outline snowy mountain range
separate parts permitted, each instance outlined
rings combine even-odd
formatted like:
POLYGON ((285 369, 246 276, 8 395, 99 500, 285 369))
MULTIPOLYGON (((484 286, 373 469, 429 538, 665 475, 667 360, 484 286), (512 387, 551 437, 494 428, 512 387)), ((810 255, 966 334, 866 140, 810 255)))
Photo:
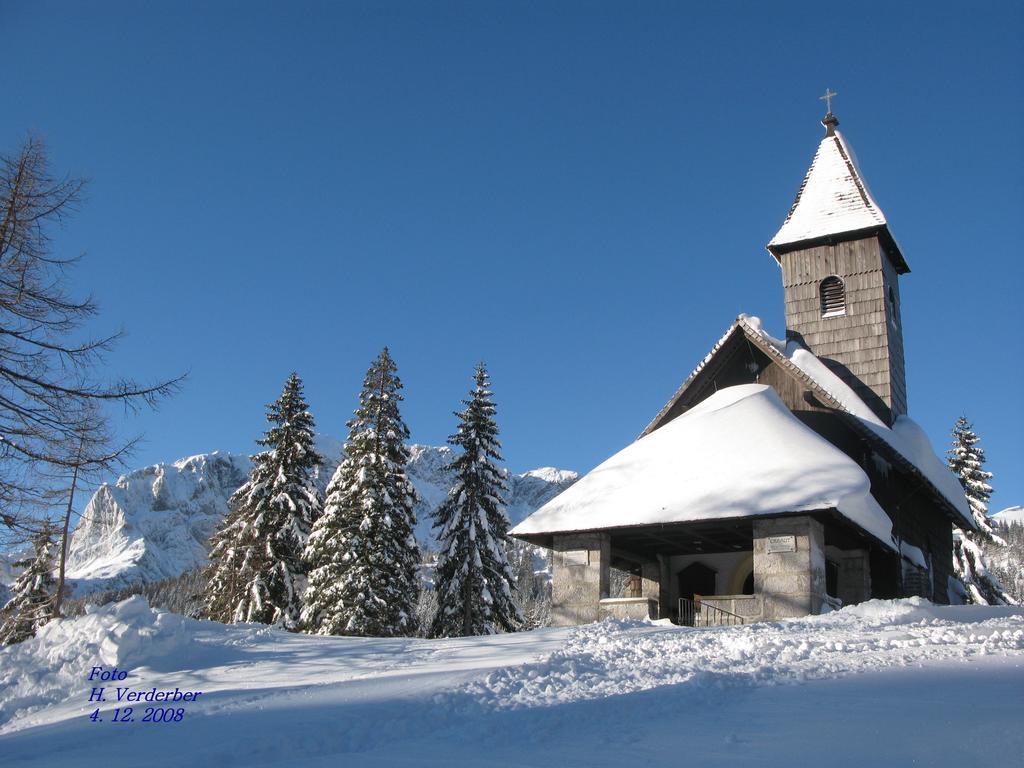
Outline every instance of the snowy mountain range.
POLYGON ((1024 506, 1012 506, 991 515, 990 518, 995 521, 1007 525, 1019 524, 1024 525, 1024 506))
MULTIPOLYGON (((207 561, 207 541, 221 519, 227 514, 229 497, 246 480, 251 464, 247 455, 213 452, 146 467, 121 476, 115 483, 102 485, 92 497, 71 537, 68 555, 68 574, 78 595, 173 577, 207 561)), ((431 513, 447 496, 449 479, 444 469, 453 451, 448 447, 411 445, 407 473, 418 493, 416 536, 424 550, 434 548, 431 513)), ((578 477, 575 472, 542 467, 519 475, 508 475, 507 512, 514 525, 573 483, 578 477)), ((318 435, 317 448, 326 459, 316 478, 323 489, 333 474, 342 445, 332 438, 318 435)))

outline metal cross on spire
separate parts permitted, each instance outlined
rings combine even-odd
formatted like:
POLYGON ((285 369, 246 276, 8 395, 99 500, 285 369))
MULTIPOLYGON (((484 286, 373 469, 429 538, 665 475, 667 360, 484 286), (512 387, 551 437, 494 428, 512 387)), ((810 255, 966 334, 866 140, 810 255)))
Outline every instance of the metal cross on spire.
POLYGON ((833 92, 827 87, 825 94, 818 99, 821 100, 826 101, 827 109, 827 114, 832 114, 831 103, 831 99, 839 94, 833 92))

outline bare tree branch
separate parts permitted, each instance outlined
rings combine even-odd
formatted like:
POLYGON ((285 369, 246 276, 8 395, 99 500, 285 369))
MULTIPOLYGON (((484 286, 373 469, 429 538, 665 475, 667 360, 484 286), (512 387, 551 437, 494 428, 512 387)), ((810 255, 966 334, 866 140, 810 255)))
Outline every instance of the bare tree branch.
POLYGON ((140 383, 128 378, 106 378, 105 356, 122 336, 121 332, 83 339, 84 325, 99 313, 92 296, 77 300, 66 287, 69 274, 82 258, 54 255, 52 234, 81 204, 85 183, 83 179, 54 177, 49 171, 45 148, 39 139, 30 135, 16 155, 0 155, 0 530, 29 536, 37 531, 40 518, 67 504, 68 482, 79 484, 107 477, 137 445, 138 438, 118 439, 104 406, 117 403, 130 411, 153 406, 179 388, 185 376, 151 383, 140 383))

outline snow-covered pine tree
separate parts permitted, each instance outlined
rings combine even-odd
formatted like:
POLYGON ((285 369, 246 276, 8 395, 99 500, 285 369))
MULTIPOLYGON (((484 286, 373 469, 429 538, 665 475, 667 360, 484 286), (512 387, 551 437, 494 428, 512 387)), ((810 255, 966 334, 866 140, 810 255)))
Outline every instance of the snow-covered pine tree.
POLYGON ((947 453, 947 463, 951 471, 956 474, 963 488, 978 531, 966 531, 954 526, 953 537, 954 550, 953 557, 954 573, 964 586, 966 600, 973 603, 990 605, 1013 603, 1013 600, 1003 587, 998 577, 988 568, 980 544, 993 541, 993 530, 987 516, 989 500, 992 488, 988 481, 994 476, 983 468, 985 457, 972 424, 962 415, 956 422, 952 431, 953 441, 951 449, 947 453))
POLYGON ((14 565, 25 569, 17 578, 12 588, 12 597, 2 610, 3 622, 0 626, 0 644, 5 645, 18 643, 34 636, 39 629, 55 617, 55 600, 57 584, 53 574, 56 531, 46 524, 33 540, 33 557, 17 561, 14 565))
POLYGON ((978 445, 979 438, 965 416, 960 416, 953 427, 952 434, 953 439, 952 446, 947 452, 947 463, 950 470, 956 474, 963 488, 973 516, 981 534, 987 537, 992 536, 993 530, 988 518, 988 503, 993 489, 988 482, 994 475, 982 468, 985 461, 984 450, 978 445))
POLYGON ((501 628, 512 632, 522 624, 523 618, 515 600, 516 577, 506 557, 505 540, 509 526, 501 495, 507 489, 502 472, 495 462, 502 460, 488 372, 482 363, 477 366, 474 377, 475 383, 463 411, 454 414, 460 418, 457 431, 448 442, 463 449, 448 465, 454 481, 447 498, 434 513, 434 528, 438 529, 439 556, 434 580, 438 598, 438 607, 431 634, 438 637, 490 634, 501 628))
POLYGON ((315 480, 315 472, 322 460, 314 448, 314 420, 304 399, 302 383, 298 375, 293 372, 287 380, 280 398, 268 406, 266 419, 273 425, 257 443, 268 449, 252 456, 253 466, 248 479, 230 498, 228 516, 211 539, 210 564, 207 571, 209 582, 206 604, 208 618, 224 622, 251 622, 273 624, 295 631, 300 616, 302 593, 306 585, 306 568, 302 556, 311 527, 320 514, 322 502, 315 480))
POLYGON ((963 598, 965 602, 984 605, 1013 605, 1018 604, 1004 587, 997 573, 989 568, 984 549, 984 540, 975 541, 976 534, 953 527, 953 558, 954 574, 964 586, 963 598))
POLYGON ((992 477, 992 473, 981 468, 985 463, 985 450, 978 444, 979 439, 973 425, 963 416, 957 419, 952 431, 953 440, 952 446, 946 453, 946 463, 964 487, 964 493, 981 536, 992 537, 992 525, 988 520, 988 500, 992 493, 992 486, 987 483, 992 477))
POLYGON ((416 493, 405 472, 410 455, 404 441, 410 436, 399 412, 402 386, 393 360, 386 346, 366 374, 354 418, 347 423, 349 434, 345 444, 343 458, 329 484, 323 513, 313 528, 304 556, 310 572, 302 617, 304 627, 310 632, 327 635, 392 636, 414 635, 416 628, 416 609, 419 592, 418 570, 421 557, 414 534, 416 493))

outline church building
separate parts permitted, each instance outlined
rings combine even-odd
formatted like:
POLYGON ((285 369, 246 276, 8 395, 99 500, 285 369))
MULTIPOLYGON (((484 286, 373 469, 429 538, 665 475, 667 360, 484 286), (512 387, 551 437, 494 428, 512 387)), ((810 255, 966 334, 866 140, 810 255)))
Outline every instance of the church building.
POLYGON ((739 316, 636 440, 516 526, 510 535, 552 550, 554 625, 582 624, 606 617, 669 618, 685 624, 737 623, 806 615, 870 599, 920 595, 941 604, 949 601, 952 566, 952 525, 971 531, 975 526, 960 484, 936 454, 923 431, 908 417, 899 282, 911 269, 861 174, 851 149, 830 109, 822 122, 826 131, 785 221, 766 247, 781 268, 785 305, 785 338, 773 338, 755 316, 739 316))

